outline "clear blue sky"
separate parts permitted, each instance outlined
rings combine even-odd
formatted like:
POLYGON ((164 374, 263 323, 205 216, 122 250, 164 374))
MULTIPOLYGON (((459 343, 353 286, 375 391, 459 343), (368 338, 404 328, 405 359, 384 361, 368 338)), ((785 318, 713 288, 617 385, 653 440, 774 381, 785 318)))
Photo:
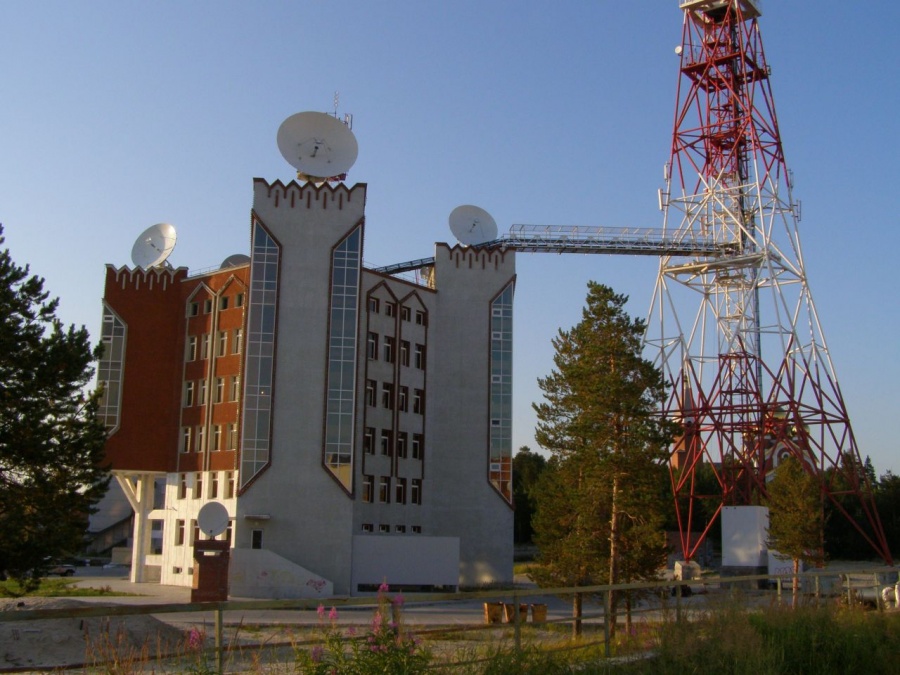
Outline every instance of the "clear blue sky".
MULTIPOLYGON (((247 252, 252 177, 288 180, 293 174, 274 144, 277 127, 289 114, 305 110, 331 111, 334 91, 341 92, 340 111, 352 113, 361 152, 347 182, 368 182, 366 261, 379 265, 431 256, 435 241, 451 241, 446 217, 457 204, 474 203, 493 213, 502 233, 513 223, 659 227, 656 193, 670 148, 682 17, 676 0, 561 2, 465 0, 455 2, 294 0, 290 2, 2 2, 0 12, 5 37, 0 43, 0 218, 15 261, 30 264, 60 301, 63 321, 99 329, 105 263, 130 264, 131 243, 145 227, 164 220, 177 225, 180 240, 170 262, 195 269, 216 265, 232 253, 247 252)), ((802 236, 810 283, 862 453, 871 457, 878 471, 900 472, 900 398, 900 322, 894 268, 899 247, 900 56, 895 43, 900 7, 894 0, 797 2, 765 0, 760 21, 789 168, 795 173, 795 196, 802 201, 802 236)), ((630 295, 630 312, 645 315, 657 268, 652 257, 519 255, 517 262, 514 446, 534 446, 531 404, 541 396, 535 380, 551 371, 553 334, 578 322, 590 278, 630 295)))

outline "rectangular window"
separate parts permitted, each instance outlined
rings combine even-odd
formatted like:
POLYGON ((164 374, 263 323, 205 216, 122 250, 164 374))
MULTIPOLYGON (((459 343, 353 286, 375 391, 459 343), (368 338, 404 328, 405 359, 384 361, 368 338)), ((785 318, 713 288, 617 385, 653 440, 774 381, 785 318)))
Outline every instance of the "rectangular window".
POLYGON ((425 394, 424 390, 419 389, 415 389, 413 396, 413 411, 415 414, 424 415, 425 411, 425 394))
POLYGON ((362 531, 366 533, 372 533, 374 532, 374 528, 373 524, 369 523, 363 523, 361 527, 362 531))
POLYGON ((390 525, 388 524, 380 524, 379 527, 379 532, 384 534, 390 532, 390 525))
POLYGON ((378 313, 380 306, 380 299, 373 297, 368 297, 368 311, 372 313, 378 313))
POLYGON ((374 454, 375 448, 375 428, 370 427, 365 428, 363 445, 364 453, 369 454, 374 454))
POLYGON ((189 362, 196 360, 197 356, 198 342, 197 336, 193 335, 188 337, 186 348, 185 360, 189 362))
POLYGON ((224 540, 230 544, 232 540, 233 532, 233 524, 231 520, 229 520, 226 530, 223 534, 224 540))
POLYGON ((199 397, 198 405, 206 405, 207 401, 207 381, 204 379, 199 381, 199 397))
POLYGON ((415 344, 414 363, 414 367, 418 369, 425 369, 425 346, 420 344, 415 344))
POLYGON ((367 406, 375 407, 376 402, 376 384, 374 380, 366 380, 365 401, 367 406))
POLYGON ((407 478, 396 478, 395 498, 395 502, 399 504, 406 504, 406 498, 407 478))
POLYGON ((422 501, 422 479, 412 479, 411 484, 411 488, 410 503, 417 505, 421 505, 422 501))
POLYGON ((211 441, 210 449, 213 451, 218 451, 221 449, 222 429, 222 425, 214 425, 213 430, 211 441))
POLYGON ((244 293, 240 293, 235 296, 235 307, 238 308, 242 307, 244 303, 244 293))
POLYGON ((226 355, 227 351, 227 331, 219 331, 218 336, 218 341, 217 356, 221 357, 226 355))
POLYGON ((181 473, 179 478, 178 499, 185 499, 187 494, 187 477, 186 473, 181 473))
POLYGON ((230 401, 238 401, 240 394, 240 376, 236 375, 232 375, 230 378, 230 401))
POLYGON ((185 537, 185 521, 182 519, 176 519, 175 538, 174 545, 179 546, 184 545, 185 537))
POLYGON ((192 438, 192 427, 182 427, 181 442, 181 448, 180 448, 182 452, 190 452, 192 448, 191 444, 192 438))
POLYGON ((206 441, 206 430, 204 426, 197 426, 195 434, 196 439, 195 452, 202 452, 207 449, 205 445, 206 441))
POLYGON ((397 437, 397 454, 399 458, 407 458, 408 432, 398 432, 397 437))
POLYGON ((209 359, 210 337, 208 333, 203 333, 200 338, 200 359, 209 359))
POLYGON ((189 542, 191 546, 200 539, 200 531, 196 519, 190 519, 190 538, 189 542))
POLYGON ((401 306, 401 319, 405 321, 410 321, 411 317, 411 309, 407 306, 401 306))
POLYGON ((398 394, 398 407, 399 411, 403 412, 407 412, 408 410, 409 388, 406 386, 400 386, 398 394))
POLYGON ((422 530, 421 526, 420 526, 415 525, 411 527, 411 530, 413 534, 421 534, 422 530))
POLYGON ((190 407, 194 405, 195 384, 194 381, 186 381, 184 387, 184 399, 183 403, 184 407, 190 407))
POLYGON ((237 448, 238 437, 237 424, 235 423, 229 423, 228 428, 227 435, 227 450, 236 450, 237 448))
POLYGON ((396 525, 395 528, 395 532, 400 533, 402 533, 401 534, 406 532, 406 526, 404 525, 396 525))
POLYGON ((204 314, 209 314, 212 310, 212 299, 206 299, 203 306, 204 310, 204 314))
POLYGON ((390 430, 381 430, 380 445, 381 454, 387 456, 391 455, 393 437, 393 432, 390 430))
POLYGON ((203 477, 202 472, 196 472, 194 476, 194 483, 193 496, 196 500, 202 497, 203 477))
POLYGON ((225 498, 230 499, 234 497, 235 493, 235 476, 233 471, 227 471, 226 474, 226 483, 225 498))
POLYGON ((400 340, 400 365, 408 367, 410 362, 410 341, 400 340))
POLYGON ((389 409, 393 409, 394 403, 394 388, 393 383, 382 383, 382 392, 381 401, 382 407, 389 409))
POLYGON ((373 332, 369 332, 367 336, 367 358, 370 360, 376 360, 378 355, 378 335, 373 332))
POLYGON ((390 499, 390 477, 381 477, 379 487, 379 502, 384 503, 389 503, 390 499))
POLYGON ((374 476, 364 475, 363 478, 363 482, 362 501, 366 503, 372 503, 374 496, 374 476))
POLYGON ((415 314, 415 323, 418 325, 427 326, 427 317, 424 311, 418 309, 415 314))
POLYGON ((228 309, 228 298, 224 296, 222 296, 219 300, 219 309, 228 309))
POLYGON ((222 403, 224 399, 225 381, 223 377, 217 377, 215 383, 215 403, 222 403))
POLYGON ((423 459, 424 449, 424 442, 423 435, 414 433, 412 437, 412 445, 411 450, 412 458, 420 460, 423 459))
POLYGON ((385 362, 392 363, 394 362, 395 346, 395 338, 390 336, 384 336, 384 346, 383 353, 385 362))
POLYGON ((211 476, 209 490, 208 499, 217 499, 218 495, 219 483, 218 472, 211 472, 211 476))
POLYGON ((389 302, 385 302, 385 315, 389 317, 395 316, 396 304, 389 302))
POLYGON ((199 302, 191 302, 188 306, 188 315, 192 317, 199 315, 199 302))
POLYGON ((262 549, 263 539, 263 530, 259 529, 251 530, 251 549, 255 549, 257 550, 262 549))
POLYGON ((243 334, 243 328, 237 328, 233 330, 232 349, 232 354, 239 354, 242 352, 243 334))

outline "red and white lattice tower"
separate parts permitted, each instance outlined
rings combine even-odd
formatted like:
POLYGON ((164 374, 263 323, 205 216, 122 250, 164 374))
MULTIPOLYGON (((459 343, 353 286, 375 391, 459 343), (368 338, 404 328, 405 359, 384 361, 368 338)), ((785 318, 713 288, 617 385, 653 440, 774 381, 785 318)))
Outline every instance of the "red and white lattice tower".
POLYGON ((661 201, 667 235, 712 240, 716 253, 689 258, 663 255, 648 321, 647 342, 672 385, 665 414, 682 422, 686 431, 674 446, 670 466, 681 535, 681 553, 690 560, 716 519, 699 523, 698 500, 712 498, 721 506, 757 504, 765 494, 766 480, 782 457, 793 456, 821 480, 823 500, 830 500, 849 518, 845 505, 849 498, 862 505, 854 524, 877 552, 889 562, 890 554, 878 517, 809 288, 800 245, 798 204, 793 201, 758 22, 759 6, 751 0, 682 0, 684 15, 679 84, 671 156, 661 201), (703 495, 695 484, 696 472, 705 461, 712 466, 719 483, 719 494, 703 495))

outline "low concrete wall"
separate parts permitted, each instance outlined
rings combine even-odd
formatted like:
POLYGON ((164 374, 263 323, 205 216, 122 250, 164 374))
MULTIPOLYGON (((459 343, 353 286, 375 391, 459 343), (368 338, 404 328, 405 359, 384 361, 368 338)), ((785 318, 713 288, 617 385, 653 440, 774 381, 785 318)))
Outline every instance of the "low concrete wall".
POLYGON ((232 549, 229 574, 229 596, 234 597, 280 599, 329 597, 333 595, 333 583, 268 550, 232 549))

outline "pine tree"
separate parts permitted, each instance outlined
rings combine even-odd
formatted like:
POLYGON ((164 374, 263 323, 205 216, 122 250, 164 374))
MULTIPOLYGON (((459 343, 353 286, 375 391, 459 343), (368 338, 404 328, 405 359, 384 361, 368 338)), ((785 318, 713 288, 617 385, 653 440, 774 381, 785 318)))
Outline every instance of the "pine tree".
MULTIPOLYGON (((33 587, 53 557, 81 551, 91 508, 103 496, 109 479, 101 466, 106 432, 97 415, 99 393, 84 394, 93 372, 91 364, 100 353, 92 351, 86 329, 65 328, 56 316, 58 300, 50 300, 42 279, 13 263, 8 249, 0 250, 0 571, 6 571, 24 587, 33 587)), ((0 226, 0 247, 4 243, 0 226)))
MULTIPOLYGON (((676 428, 658 414, 666 392, 661 372, 641 356, 644 322, 630 317, 623 308, 628 298, 591 281, 581 322, 569 331, 560 331, 554 341, 554 372, 539 381, 545 401, 534 405, 538 419, 536 441, 553 454, 538 491, 534 526, 543 569, 542 583, 572 585, 615 584, 654 577, 665 563, 664 510, 659 496, 664 474, 659 469, 676 428)), ((617 599, 613 594, 610 603, 610 623, 614 631, 617 599)), ((572 613, 580 614, 580 598, 576 596, 572 613)))
POLYGON ((801 563, 817 564, 823 561, 822 539, 824 522, 822 499, 819 482, 802 468, 798 460, 789 457, 781 461, 767 487, 768 496, 769 520, 767 544, 770 548, 791 559, 793 563, 793 605, 796 606, 799 594, 799 569, 801 563))

